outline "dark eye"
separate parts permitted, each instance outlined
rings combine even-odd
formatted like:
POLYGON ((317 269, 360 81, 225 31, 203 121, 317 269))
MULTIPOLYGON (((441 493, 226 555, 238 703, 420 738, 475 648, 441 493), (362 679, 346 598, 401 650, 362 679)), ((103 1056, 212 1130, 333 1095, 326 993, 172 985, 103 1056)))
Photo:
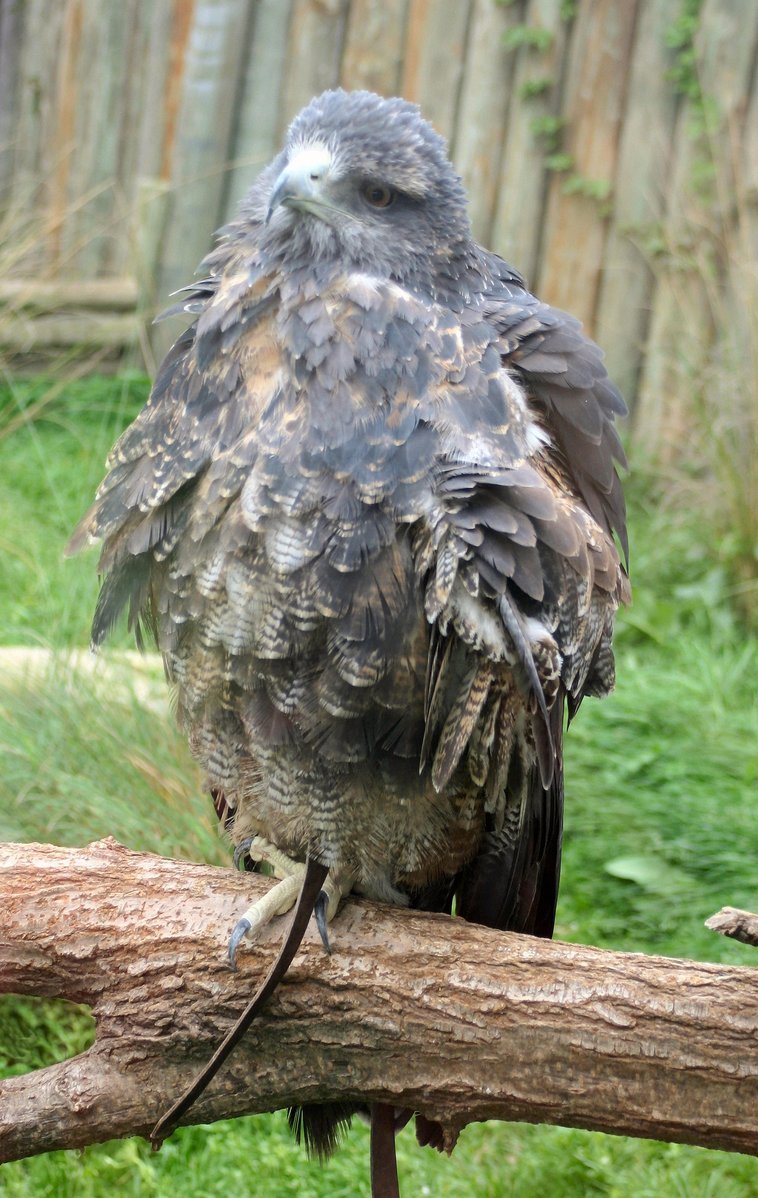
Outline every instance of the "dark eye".
POLYGON ((369 183, 362 186, 361 193, 366 201, 372 206, 376 208, 388 208, 394 201, 396 193, 389 188, 380 184, 369 183))

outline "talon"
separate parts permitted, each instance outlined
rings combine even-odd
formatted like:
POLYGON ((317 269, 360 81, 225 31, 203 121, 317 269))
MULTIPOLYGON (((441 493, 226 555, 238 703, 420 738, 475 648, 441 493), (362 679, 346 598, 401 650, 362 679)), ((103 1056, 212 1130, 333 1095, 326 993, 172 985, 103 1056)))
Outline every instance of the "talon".
POLYGON ((230 938, 228 951, 229 955, 229 961, 232 971, 237 972, 236 956, 237 950, 241 941, 251 929, 252 925, 250 920, 245 917, 241 917, 238 921, 233 930, 230 938))
POLYGON ((329 896, 326 891, 322 889, 317 897, 314 907, 314 915, 323 946, 327 954, 331 955, 331 947, 329 939, 327 921, 327 912, 329 901, 329 896))
POLYGON ((233 855, 233 862, 235 870, 239 870, 241 866, 244 871, 244 858, 249 855, 249 851, 255 839, 251 836, 245 838, 236 845, 233 855))
POLYGON ((336 869, 329 872, 314 905, 314 915, 321 939, 327 954, 331 956, 331 947, 328 932, 328 925, 337 913, 342 897, 350 892, 352 885, 352 877, 347 871, 336 869))

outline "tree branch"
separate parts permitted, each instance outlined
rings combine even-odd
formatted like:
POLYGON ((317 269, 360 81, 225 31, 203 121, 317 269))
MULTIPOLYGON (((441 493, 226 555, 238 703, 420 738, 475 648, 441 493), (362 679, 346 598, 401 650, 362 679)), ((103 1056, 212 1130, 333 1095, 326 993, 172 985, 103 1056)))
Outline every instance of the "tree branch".
MULTIPOLYGON (((758 970, 618 953, 500 933, 448 918, 350 900, 332 925, 333 956, 324 955, 315 929, 308 932, 294 964, 264 1013, 189 1115, 188 1122, 200 1122, 334 1098, 384 1101, 412 1108, 444 1123, 449 1146, 465 1123, 486 1118, 546 1122, 758 1154, 758 970)), ((131 852, 110 839, 76 850, 39 845, 0 845, 0 992, 63 997, 90 1004, 97 1022, 96 1043, 74 1059, 0 1083, 0 1161, 132 1134, 145 1134, 191 1080, 249 998, 275 955, 282 922, 240 953, 240 971, 230 974, 225 960, 228 931, 252 897, 271 884, 262 877, 131 852)))
POLYGON ((711 930, 744 943, 758 947, 758 915, 741 909, 730 907, 725 907, 705 921, 705 926, 711 930))

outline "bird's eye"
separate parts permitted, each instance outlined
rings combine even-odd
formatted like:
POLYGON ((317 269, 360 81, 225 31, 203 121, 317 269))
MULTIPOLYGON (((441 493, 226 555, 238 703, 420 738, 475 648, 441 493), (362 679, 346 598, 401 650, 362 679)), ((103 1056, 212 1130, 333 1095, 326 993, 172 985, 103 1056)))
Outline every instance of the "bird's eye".
POLYGON ((362 194, 364 198, 372 207, 379 208, 387 208, 392 204, 395 198, 395 192, 383 185, 372 183, 368 183, 362 187, 362 194))

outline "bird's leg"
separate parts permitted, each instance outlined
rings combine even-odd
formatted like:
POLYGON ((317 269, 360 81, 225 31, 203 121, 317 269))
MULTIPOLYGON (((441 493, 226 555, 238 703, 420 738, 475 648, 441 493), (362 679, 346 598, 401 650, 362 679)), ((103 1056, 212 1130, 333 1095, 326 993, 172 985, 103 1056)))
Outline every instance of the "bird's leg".
MULTIPOLYGON (((256 863, 266 862, 272 867, 274 876, 280 879, 279 883, 247 909, 233 929, 229 944, 229 958, 232 969, 236 969, 236 953, 241 940, 256 933, 276 916, 286 914, 295 904, 305 872, 305 865, 293 859, 262 837, 258 836, 238 846, 256 863)), ((336 915, 341 897, 350 890, 352 882, 343 871, 331 869, 317 898, 314 911, 319 932, 327 953, 331 952, 326 924, 336 915)))
POLYGON ((247 855, 256 864, 266 863, 271 866, 275 877, 283 879, 303 871, 304 864, 290 857, 276 846, 260 835, 243 839, 235 850, 234 859, 236 866, 241 855, 247 855))
POLYGON ((395 1110, 392 1106, 380 1103, 372 1103, 371 1110, 370 1169, 372 1198, 400 1198, 395 1148, 396 1124, 395 1110))

